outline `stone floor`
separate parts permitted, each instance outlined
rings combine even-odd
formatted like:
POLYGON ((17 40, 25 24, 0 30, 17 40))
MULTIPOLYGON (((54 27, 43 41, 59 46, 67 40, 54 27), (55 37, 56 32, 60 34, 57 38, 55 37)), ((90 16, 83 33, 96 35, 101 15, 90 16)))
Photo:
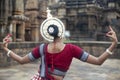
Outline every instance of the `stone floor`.
MULTIPOLYGON (((82 62, 75 59, 74 59, 68 72, 67 73, 66 78, 65 76, 64 80, 120 80, 120 60, 116 59, 109 59, 106 61, 105 62, 102 66, 97 66, 82 62)), ((28 63, 30 64, 20 65, 14 66, 2 68, 0 68, 0 80, 30 80, 30 78, 34 73, 38 73, 37 72, 39 65, 38 63, 28 63)))

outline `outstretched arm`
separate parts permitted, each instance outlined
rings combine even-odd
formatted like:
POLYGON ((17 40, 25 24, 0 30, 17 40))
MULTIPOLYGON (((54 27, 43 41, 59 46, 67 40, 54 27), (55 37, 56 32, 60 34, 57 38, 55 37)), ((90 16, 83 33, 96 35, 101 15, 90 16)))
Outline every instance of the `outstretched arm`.
POLYGON ((106 49, 106 51, 100 56, 98 58, 91 55, 88 56, 87 62, 92 64, 99 65, 103 64, 106 59, 110 56, 112 51, 113 51, 116 46, 118 42, 116 35, 116 34, 112 28, 111 29, 111 25, 110 27, 109 25, 110 31, 105 35, 112 39, 112 43, 108 49, 106 49))
POLYGON ((30 61, 29 57, 27 56, 29 55, 27 55, 23 57, 20 56, 14 53, 13 51, 9 50, 7 46, 8 46, 8 43, 4 43, 3 45, 3 49, 6 51, 7 55, 14 59, 16 61, 20 63, 21 64, 29 63, 30 61))

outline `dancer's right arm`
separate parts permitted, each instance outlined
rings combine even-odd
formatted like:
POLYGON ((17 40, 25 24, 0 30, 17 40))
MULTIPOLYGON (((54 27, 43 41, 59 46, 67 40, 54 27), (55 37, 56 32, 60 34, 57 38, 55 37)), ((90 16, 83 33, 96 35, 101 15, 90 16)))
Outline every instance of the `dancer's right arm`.
POLYGON ((8 43, 4 43, 3 45, 3 49, 6 51, 6 55, 10 56, 10 57, 21 64, 29 63, 31 61, 28 56, 29 55, 26 55, 22 57, 16 54, 12 51, 9 49, 8 48, 8 43), (9 55, 8 53, 9 51, 9 55))

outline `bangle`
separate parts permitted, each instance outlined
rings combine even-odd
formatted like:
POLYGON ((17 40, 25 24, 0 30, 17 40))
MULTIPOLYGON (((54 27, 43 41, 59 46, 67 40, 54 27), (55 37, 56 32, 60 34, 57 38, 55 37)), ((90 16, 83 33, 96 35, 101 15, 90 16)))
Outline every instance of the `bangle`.
POLYGON ((10 53, 13 51, 9 50, 7 54, 8 57, 10 57, 10 53))
POLYGON ((106 52, 111 55, 114 54, 108 49, 106 49, 106 52))

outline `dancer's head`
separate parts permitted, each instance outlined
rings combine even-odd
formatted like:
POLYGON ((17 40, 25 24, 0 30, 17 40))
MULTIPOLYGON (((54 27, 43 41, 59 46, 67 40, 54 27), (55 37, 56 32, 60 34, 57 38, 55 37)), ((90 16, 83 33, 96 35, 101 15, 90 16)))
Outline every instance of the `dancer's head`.
POLYGON ((40 30, 42 37, 46 40, 50 42, 60 39, 64 37, 65 29, 64 25, 61 20, 60 20, 56 18, 49 18, 45 20, 44 20, 41 25, 40 30))
POLYGON ((47 31, 49 34, 50 35, 55 38, 60 37, 58 35, 59 31, 57 26, 53 24, 54 25, 50 25, 47 30, 47 31))
POLYGON ((59 38, 60 38, 59 34, 59 30, 57 25, 51 24, 53 25, 50 25, 47 30, 48 33, 50 33, 48 34, 54 38, 53 42, 54 41, 59 38))

